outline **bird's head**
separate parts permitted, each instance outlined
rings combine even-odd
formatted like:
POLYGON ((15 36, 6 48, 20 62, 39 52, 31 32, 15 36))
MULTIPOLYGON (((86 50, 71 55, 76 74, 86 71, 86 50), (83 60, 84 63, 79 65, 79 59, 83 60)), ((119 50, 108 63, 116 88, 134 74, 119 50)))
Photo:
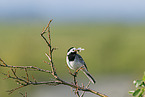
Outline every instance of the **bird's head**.
POLYGON ((75 47, 72 47, 68 49, 67 54, 68 55, 72 53, 77 53, 82 51, 80 50, 85 50, 81 48, 76 49, 75 47))

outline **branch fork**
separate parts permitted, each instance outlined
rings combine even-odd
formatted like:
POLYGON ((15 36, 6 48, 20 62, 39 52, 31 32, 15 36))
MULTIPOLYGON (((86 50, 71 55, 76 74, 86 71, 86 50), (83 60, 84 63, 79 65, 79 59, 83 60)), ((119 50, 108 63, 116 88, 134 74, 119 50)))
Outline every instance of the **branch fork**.
MULTIPOLYGON (((54 86, 62 84, 63 85, 68 86, 75 89, 75 94, 79 97, 83 97, 85 93, 85 92, 89 92, 99 96, 102 97, 109 97, 103 94, 98 92, 91 89, 89 89, 90 81, 87 86, 84 86, 82 83, 82 86, 79 86, 78 83, 77 79, 76 79, 78 71, 81 69, 83 69, 83 66, 81 67, 73 73, 71 73, 70 69, 69 69, 67 65, 67 67, 69 71, 69 72, 73 77, 73 83, 68 82, 63 80, 64 79, 59 78, 59 76, 57 74, 56 69, 54 65, 52 55, 54 50, 58 49, 56 48, 52 48, 51 42, 50 29, 50 24, 52 21, 51 19, 48 24, 44 29, 43 27, 43 30, 41 34, 42 39, 43 38, 47 45, 49 49, 49 53, 45 53, 46 57, 48 58, 49 62, 44 61, 44 63, 47 63, 50 67, 51 65, 51 70, 47 70, 32 66, 17 66, 7 65, 0 57, 0 67, 10 68, 12 73, 11 75, 9 71, 8 70, 8 74, 2 73, 4 75, 8 77, 4 79, 8 79, 8 78, 17 81, 15 82, 21 86, 15 88, 8 91, 6 91, 10 93, 8 94, 10 94, 19 89, 23 87, 25 87, 31 85, 52 85, 54 86), (40 82, 35 79, 33 75, 31 75, 31 76, 33 80, 30 80, 30 76, 28 72, 29 69, 30 71, 30 69, 34 71, 43 72, 50 74, 54 77, 55 80, 50 81, 40 82), (25 72, 25 76, 27 77, 22 77, 18 76, 16 71, 18 70, 16 69, 23 69, 25 72), (48 33, 48 41, 47 39, 44 35, 47 31, 48 33), (78 92, 83 91, 83 93, 81 94, 78 92)), ((20 93, 23 97, 27 97, 27 91, 24 96, 24 94, 20 92, 20 93)))

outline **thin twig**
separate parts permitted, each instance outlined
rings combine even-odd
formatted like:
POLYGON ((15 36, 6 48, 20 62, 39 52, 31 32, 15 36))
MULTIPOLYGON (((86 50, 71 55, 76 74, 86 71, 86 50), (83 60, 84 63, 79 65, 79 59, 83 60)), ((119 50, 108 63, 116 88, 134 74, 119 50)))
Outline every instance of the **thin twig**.
POLYGON ((49 26, 52 21, 53 20, 50 20, 46 28, 42 31, 41 35, 47 44, 49 48, 50 47, 52 46, 50 44, 45 37, 42 35, 46 33, 45 31, 50 28, 49 27, 49 26))
POLYGON ((51 58, 46 52, 45 54, 51 63, 51 58))
POLYGON ((12 71, 15 77, 18 78, 16 74, 16 68, 15 71, 11 68, 12 71))
POLYGON ((27 97, 27 92, 25 92, 25 97, 27 97))
MULTIPOLYGON (((83 97, 85 93, 85 92, 84 90, 80 97, 83 97)), ((88 85, 85 87, 88 88, 89 86, 91 81, 89 81, 88 85)))
POLYGON ((9 77, 7 78, 18 80, 24 82, 25 83, 29 83, 27 81, 23 79, 18 77, 14 77, 8 74, 2 73, 4 75, 9 77))
POLYGON ((25 92, 25 95, 21 92, 18 93, 20 94, 24 97, 27 97, 27 92, 25 92))
POLYGON ((46 61, 43 62, 47 64, 50 65, 50 63, 46 61))
POLYGON ((36 84, 37 82, 33 75, 32 74, 32 79, 33 79, 36 84))
POLYGON ((51 53, 55 50, 59 49, 57 48, 52 48, 51 53))
POLYGON ((20 94, 24 97, 26 96, 22 93, 20 91, 19 94, 20 94))
POLYGON ((27 69, 24 69, 26 73, 27 78, 27 82, 29 82, 29 76, 27 72, 27 69))
POLYGON ((12 93, 16 90, 17 90, 25 86, 26 85, 22 85, 14 89, 9 90, 6 92, 10 92, 8 94, 10 95, 12 93))
POLYGON ((0 60, 3 64, 4 65, 6 66, 7 65, 0 57, 0 60))
POLYGON ((51 71, 38 68, 39 67, 29 66, 17 66, 5 65, 0 64, 0 68, 1 67, 14 68, 27 69, 33 69, 39 71, 49 73, 53 73, 51 71))

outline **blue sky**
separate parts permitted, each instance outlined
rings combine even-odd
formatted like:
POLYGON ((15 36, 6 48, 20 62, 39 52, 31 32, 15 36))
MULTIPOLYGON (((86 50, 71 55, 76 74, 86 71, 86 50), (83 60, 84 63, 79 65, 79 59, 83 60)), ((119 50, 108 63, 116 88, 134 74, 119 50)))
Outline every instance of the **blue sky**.
POLYGON ((141 21, 145 20, 145 0, 1 0, 0 3, 0 19, 7 19, 20 18, 18 19, 25 18, 40 18, 38 19, 52 18, 58 20, 62 20, 69 19, 67 20, 84 19, 92 19, 111 20, 130 20, 141 21))

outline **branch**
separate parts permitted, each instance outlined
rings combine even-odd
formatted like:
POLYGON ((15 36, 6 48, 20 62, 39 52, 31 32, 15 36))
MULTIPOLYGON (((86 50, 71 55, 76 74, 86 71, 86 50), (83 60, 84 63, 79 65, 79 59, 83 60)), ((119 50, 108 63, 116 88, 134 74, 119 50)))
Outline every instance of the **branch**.
MULTIPOLYGON (((41 38, 42 36, 49 48, 50 46, 51 48, 51 45, 43 35, 43 34, 47 33, 45 31, 48 29, 50 29, 49 26, 52 21, 53 20, 50 20, 47 26, 45 27, 47 28, 44 28, 41 34, 41 38)), ((49 32, 51 31, 49 30, 48 30, 49 32)))
MULTIPOLYGON (((0 67, 11 68, 11 72, 8 71, 8 74, 3 73, 3 75, 7 76, 8 77, 4 79, 8 79, 8 78, 17 81, 15 82, 19 85, 21 85, 17 87, 8 91, 9 93, 10 94, 19 89, 23 87, 25 87, 31 85, 54 85, 52 86, 61 85, 59 84, 66 86, 68 86, 75 89, 75 92, 78 97, 83 97, 85 93, 85 92, 89 92, 93 94, 97 95, 101 97, 109 97, 103 94, 93 90, 89 88, 90 83, 90 81, 86 87, 84 85, 80 86, 79 86, 76 78, 77 76, 78 71, 81 69, 82 69, 83 66, 77 70, 76 70, 74 74, 71 73, 69 69, 69 71, 71 75, 72 75, 74 80, 73 79, 74 83, 65 81, 63 79, 59 78, 59 76, 57 74, 56 69, 53 62, 53 51, 57 49, 53 47, 52 48, 50 32, 50 27, 49 27, 51 22, 53 21, 51 19, 46 27, 45 27, 41 33, 41 37, 43 38, 47 45, 49 49, 48 55, 46 52, 45 54, 49 61, 50 62, 43 61, 46 63, 51 67, 51 70, 47 70, 32 66, 15 66, 7 65, 0 57, 0 67), (37 79, 35 79, 33 75, 30 76, 28 72, 29 72, 29 70, 37 71, 40 72, 44 72, 50 74, 54 77, 55 80, 45 81, 46 82, 41 81, 43 82, 38 82, 37 79), (22 77, 17 75, 16 71, 18 70, 16 69, 23 69, 25 72, 26 77, 22 77), (48 32, 48 36, 47 38, 43 35, 47 32, 48 32), (83 92, 80 96, 79 91, 83 91, 83 92), (30 79, 31 76, 33 80, 30 79)), ((21 93, 19 93, 24 97, 27 97, 27 93, 25 93, 25 95, 21 93)))
MULTIPOLYGON (((39 67, 29 66, 17 66, 5 65, 0 64, 0 67, 13 68, 18 69, 16 68, 23 69, 30 69, 34 70, 48 73, 53 73, 51 71, 38 68, 39 67)), ((1 57, 0 60, 2 60, 1 57)))
POLYGON ((19 92, 19 95, 20 93, 23 97, 27 97, 27 92, 25 92, 25 96, 23 93, 19 92))
MULTIPOLYGON (((80 97, 83 97, 85 93, 85 92, 84 90, 80 97)), ((85 87, 88 88, 89 86, 91 81, 89 81, 88 85, 85 87)), ((82 86, 83 86, 83 85, 82 84, 82 86)))

